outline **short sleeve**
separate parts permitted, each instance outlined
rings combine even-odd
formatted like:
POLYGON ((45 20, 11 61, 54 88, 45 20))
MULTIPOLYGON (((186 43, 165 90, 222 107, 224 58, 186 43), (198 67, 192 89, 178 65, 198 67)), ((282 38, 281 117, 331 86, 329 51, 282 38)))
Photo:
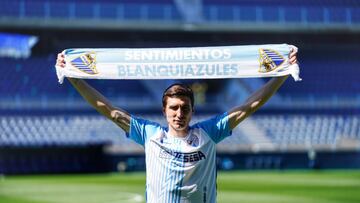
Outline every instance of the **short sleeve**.
POLYGON ((127 137, 131 139, 137 143, 143 146, 145 145, 149 138, 157 133, 157 131, 161 130, 161 126, 159 124, 143 119, 132 116, 131 115, 130 128, 129 133, 127 133, 127 137))
POLYGON ((203 121, 196 124, 198 127, 202 128, 215 143, 219 143, 221 141, 225 138, 231 135, 231 131, 229 127, 228 116, 227 111, 226 113, 216 116, 208 120, 203 121))

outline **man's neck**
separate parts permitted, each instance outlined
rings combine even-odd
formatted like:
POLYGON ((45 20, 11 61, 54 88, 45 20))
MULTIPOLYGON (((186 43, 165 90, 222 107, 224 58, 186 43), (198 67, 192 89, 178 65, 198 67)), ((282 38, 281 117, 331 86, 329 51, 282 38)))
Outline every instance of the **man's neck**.
POLYGON ((169 129, 168 133, 173 136, 175 137, 182 138, 186 137, 188 133, 188 129, 190 128, 188 128, 185 130, 178 130, 178 131, 169 127, 169 129))

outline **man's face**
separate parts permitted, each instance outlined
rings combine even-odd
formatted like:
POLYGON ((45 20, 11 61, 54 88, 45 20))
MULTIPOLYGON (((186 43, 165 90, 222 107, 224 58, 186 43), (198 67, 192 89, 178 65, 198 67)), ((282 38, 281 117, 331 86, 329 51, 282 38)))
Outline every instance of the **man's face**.
POLYGON ((188 128, 192 115, 192 111, 193 112, 191 104, 191 100, 187 97, 179 96, 181 97, 173 97, 175 98, 168 97, 167 99, 166 106, 163 110, 164 113, 166 117, 169 127, 178 132, 185 132, 189 129, 188 128))

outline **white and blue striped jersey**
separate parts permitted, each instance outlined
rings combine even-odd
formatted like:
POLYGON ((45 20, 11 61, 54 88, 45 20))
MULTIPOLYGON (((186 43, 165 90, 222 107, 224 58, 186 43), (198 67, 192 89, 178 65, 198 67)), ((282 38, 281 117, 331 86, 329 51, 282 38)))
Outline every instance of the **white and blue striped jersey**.
POLYGON ((152 203, 175 203, 179 202, 183 203, 194 202, 198 203, 207 202, 211 203, 216 202, 216 144, 231 134, 229 128, 227 112, 223 114, 195 124, 190 127, 188 135, 184 138, 179 138, 168 134, 168 129, 163 127, 156 123, 131 116, 129 138, 144 146, 146 159, 146 201, 152 203))

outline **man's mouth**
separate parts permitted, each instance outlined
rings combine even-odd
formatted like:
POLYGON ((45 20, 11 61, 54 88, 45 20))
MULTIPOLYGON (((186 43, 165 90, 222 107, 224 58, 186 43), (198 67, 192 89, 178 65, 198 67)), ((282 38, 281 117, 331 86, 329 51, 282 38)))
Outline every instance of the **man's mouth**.
POLYGON ((184 122, 180 120, 175 120, 174 123, 179 124, 183 124, 184 122))

